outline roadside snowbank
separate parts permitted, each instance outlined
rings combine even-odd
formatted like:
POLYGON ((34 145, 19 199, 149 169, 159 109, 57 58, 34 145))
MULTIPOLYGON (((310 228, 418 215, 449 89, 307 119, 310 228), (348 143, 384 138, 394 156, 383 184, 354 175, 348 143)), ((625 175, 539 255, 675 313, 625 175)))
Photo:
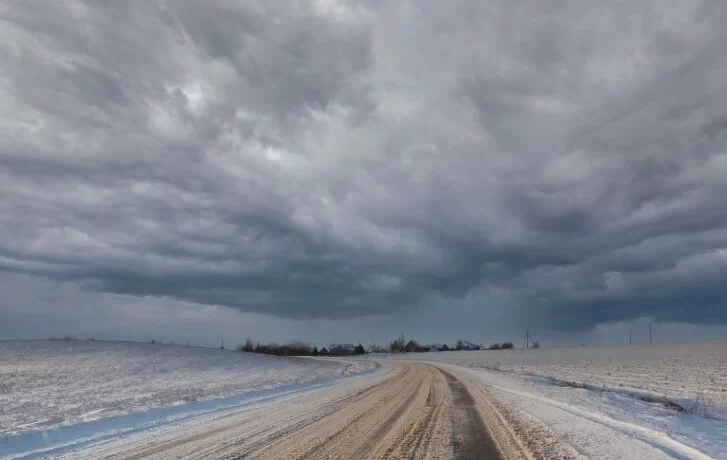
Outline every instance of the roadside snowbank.
MULTIPOLYGON (((637 399, 624 394, 586 389, 556 386, 540 379, 480 369, 467 369, 472 378, 484 384, 503 406, 510 417, 522 425, 531 437, 538 436, 533 434, 545 429, 575 451, 590 459, 639 458, 645 460, 669 458, 700 459, 727 458, 727 422, 680 413, 664 406, 637 399)), ((543 442, 532 438, 531 442, 543 442)))
POLYGON ((519 424, 525 438, 540 445, 539 449, 548 457, 571 458, 637 458, 644 459, 673 458, 698 459, 727 457, 727 343, 701 343, 697 344, 667 344, 527 350, 432 353, 405 356, 401 358, 432 361, 464 367, 472 378, 481 383, 502 405, 502 409, 519 424))

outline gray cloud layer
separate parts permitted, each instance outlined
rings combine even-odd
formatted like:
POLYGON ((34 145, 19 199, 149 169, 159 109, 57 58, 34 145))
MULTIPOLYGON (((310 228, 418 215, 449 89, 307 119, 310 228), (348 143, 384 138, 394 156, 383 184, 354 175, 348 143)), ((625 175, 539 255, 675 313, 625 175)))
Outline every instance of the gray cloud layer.
POLYGON ((381 2, 156 1, 104 2, 24 0, 0 5, 0 269, 80 284, 86 289, 135 296, 159 296, 291 318, 335 318, 394 313, 424 305, 444 307, 473 294, 484 310, 492 299, 537 323, 565 330, 644 316, 670 321, 725 323, 727 251, 727 65, 727 15, 720 1, 526 2, 460 0, 381 2))

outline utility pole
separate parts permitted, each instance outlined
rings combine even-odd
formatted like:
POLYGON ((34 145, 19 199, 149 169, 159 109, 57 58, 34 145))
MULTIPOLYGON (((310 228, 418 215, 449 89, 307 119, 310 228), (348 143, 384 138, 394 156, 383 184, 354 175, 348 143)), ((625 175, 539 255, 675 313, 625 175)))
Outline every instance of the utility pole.
POLYGON ((630 327, 629 332, 629 345, 633 344, 632 343, 632 327, 630 327))
POLYGON ((529 349, 529 329, 526 328, 526 349, 529 349))
POLYGON ((650 344, 653 343, 652 323, 653 322, 650 322, 649 326, 650 344))

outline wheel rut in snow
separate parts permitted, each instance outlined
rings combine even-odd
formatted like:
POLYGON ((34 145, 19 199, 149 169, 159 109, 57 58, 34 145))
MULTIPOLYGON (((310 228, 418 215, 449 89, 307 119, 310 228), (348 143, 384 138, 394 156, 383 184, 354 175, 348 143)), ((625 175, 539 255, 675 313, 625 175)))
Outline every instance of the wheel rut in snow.
POLYGON ((154 432, 97 446, 82 452, 75 452, 67 458, 79 459, 136 460, 159 460, 171 458, 200 459, 253 459, 276 460, 303 459, 332 459, 383 460, 406 459, 433 460, 445 458, 459 460, 511 460, 527 458, 519 455, 502 454, 490 431, 486 425, 491 421, 485 405, 468 380, 460 378, 455 370, 448 371, 436 365, 413 362, 391 362, 392 372, 352 384, 327 388, 305 396, 286 399, 238 413, 228 414, 218 419, 203 420, 171 430, 154 432))
POLYGON ((477 410, 476 402, 462 381, 461 381, 445 370, 439 369, 445 378, 452 396, 453 415, 454 421, 453 440, 454 456, 456 460, 505 460, 477 410))

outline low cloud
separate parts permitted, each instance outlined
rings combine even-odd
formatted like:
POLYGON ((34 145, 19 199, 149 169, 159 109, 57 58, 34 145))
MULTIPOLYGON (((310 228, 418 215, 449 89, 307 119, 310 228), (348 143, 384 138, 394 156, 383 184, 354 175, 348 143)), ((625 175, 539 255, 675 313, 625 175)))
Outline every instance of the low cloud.
POLYGON ((665 321, 718 324, 727 322, 723 276, 727 263, 727 136, 725 8, 718 2, 547 2, 410 1, 387 3, 359 1, 264 2, 194 1, 97 2, 25 0, 0 7, 0 61, 0 270, 135 298, 175 299, 187 305, 205 304, 291 319, 354 318, 478 304, 481 314, 504 310, 547 328, 572 331, 645 316, 665 321))

